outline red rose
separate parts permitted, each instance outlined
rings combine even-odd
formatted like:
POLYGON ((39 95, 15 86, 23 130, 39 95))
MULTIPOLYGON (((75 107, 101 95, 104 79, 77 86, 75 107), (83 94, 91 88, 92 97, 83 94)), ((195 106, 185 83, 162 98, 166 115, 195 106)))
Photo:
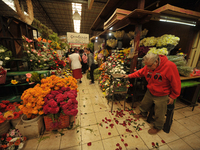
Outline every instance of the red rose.
POLYGON ((6 108, 8 106, 4 104, 5 103, 0 103, 0 108, 6 108))
POLYGON ((89 146, 91 146, 91 142, 90 142, 86 144, 89 146))

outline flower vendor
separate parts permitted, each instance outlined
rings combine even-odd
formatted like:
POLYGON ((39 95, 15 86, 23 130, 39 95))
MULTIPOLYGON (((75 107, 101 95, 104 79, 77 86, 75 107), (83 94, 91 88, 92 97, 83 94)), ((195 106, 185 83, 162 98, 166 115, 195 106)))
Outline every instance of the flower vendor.
POLYGON ((174 99, 175 99, 180 95, 181 89, 181 83, 179 73, 175 64, 167 59, 167 57, 163 55, 153 54, 155 53, 148 53, 150 54, 146 54, 143 58, 143 61, 145 65, 143 68, 138 71, 128 75, 125 75, 125 78, 132 78, 145 77, 148 83, 147 87, 148 89, 141 103, 140 107, 139 107, 141 112, 133 117, 137 118, 144 117, 146 117, 148 112, 150 109, 153 103, 155 104, 155 120, 154 127, 148 130, 149 135, 150 134, 155 134, 160 131, 163 127, 165 122, 165 114, 167 110, 167 105, 172 104, 174 103, 174 99))
POLYGON ((72 54, 69 55, 69 63, 71 68, 73 72, 73 77, 76 79, 80 79, 80 81, 78 82, 82 83, 81 79, 82 77, 82 71, 81 58, 79 54, 75 52, 75 50, 73 49, 71 50, 72 54))

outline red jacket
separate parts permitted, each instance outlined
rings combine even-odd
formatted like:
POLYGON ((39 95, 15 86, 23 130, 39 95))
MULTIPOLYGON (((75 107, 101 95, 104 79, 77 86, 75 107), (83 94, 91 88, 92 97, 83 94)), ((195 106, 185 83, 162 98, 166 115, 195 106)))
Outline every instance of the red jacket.
POLYGON ((130 79, 131 78, 136 78, 145 76, 146 79, 148 83, 147 87, 153 96, 164 96, 169 95, 172 99, 176 99, 180 94, 181 90, 181 83, 179 73, 175 64, 167 59, 167 57, 163 55, 159 55, 160 59, 160 63, 158 67, 153 71, 149 69, 148 69, 146 65, 141 69, 136 72, 133 73, 128 75, 130 79))

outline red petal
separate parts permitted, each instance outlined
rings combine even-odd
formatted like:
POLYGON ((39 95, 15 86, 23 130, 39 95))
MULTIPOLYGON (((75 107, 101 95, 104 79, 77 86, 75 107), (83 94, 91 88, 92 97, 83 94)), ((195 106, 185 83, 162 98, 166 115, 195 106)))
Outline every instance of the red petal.
POLYGON ((139 136, 135 135, 136 138, 139 138, 137 137, 139 136))
POLYGON ((121 139, 122 142, 124 142, 124 139, 121 139))
POLYGON ((116 146, 120 146, 119 142, 118 144, 117 142, 116 146))
POLYGON ((155 146, 155 144, 156 143, 152 142, 152 146, 155 146))
POLYGON ((165 141, 163 140, 160 141, 163 143, 165 143, 165 141))
POLYGON ((89 146, 91 146, 91 142, 90 142, 86 144, 89 146))
POLYGON ((126 148, 128 145, 127 143, 124 144, 126 148))
POLYGON ((105 128, 108 129, 108 127, 105 128))
POLYGON ((108 132, 108 135, 111 135, 111 132, 108 132))

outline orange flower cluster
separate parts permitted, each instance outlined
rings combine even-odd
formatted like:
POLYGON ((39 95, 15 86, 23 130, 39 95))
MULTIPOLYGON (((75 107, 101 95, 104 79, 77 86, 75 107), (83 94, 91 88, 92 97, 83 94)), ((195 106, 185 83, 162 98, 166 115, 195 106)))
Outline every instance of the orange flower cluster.
POLYGON ((45 78, 47 79, 42 79, 41 82, 41 88, 49 87, 50 89, 54 90, 58 90, 63 87, 70 87, 71 90, 77 90, 77 88, 78 88, 76 79, 71 76, 63 78, 61 78, 55 75, 52 75, 52 76, 45 78))
POLYGON ((23 104, 18 107, 23 111, 23 113, 27 115, 28 118, 31 118, 33 114, 36 115, 41 115, 44 113, 42 109, 44 102, 43 98, 53 90, 58 90, 63 87, 70 87, 71 90, 77 90, 77 88, 78 88, 76 79, 70 76, 69 77, 61 78, 55 75, 51 75, 53 76, 47 77, 45 80, 44 77, 41 81, 41 85, 39 84, 37 84, 34 88, 30 88, 24 91, 24 92, 21 97, 22 101, 23 99, 23 104))
POLYGON ((43 99, 46 95, 50 93, 52 91, 48 88, 42 88, 41 89, 40 84, 37 84, 34 88, 30 88, 24 91, 21 97, 22 101, 23 99, 23 104, 19 106, 20 110, 22 110, 24 114, 26 114, 28 118, 31 118, 33 114, 34 115, 42 115, 44 113, 42 109, 43 103, 44 105, 44 101, 43 99))

